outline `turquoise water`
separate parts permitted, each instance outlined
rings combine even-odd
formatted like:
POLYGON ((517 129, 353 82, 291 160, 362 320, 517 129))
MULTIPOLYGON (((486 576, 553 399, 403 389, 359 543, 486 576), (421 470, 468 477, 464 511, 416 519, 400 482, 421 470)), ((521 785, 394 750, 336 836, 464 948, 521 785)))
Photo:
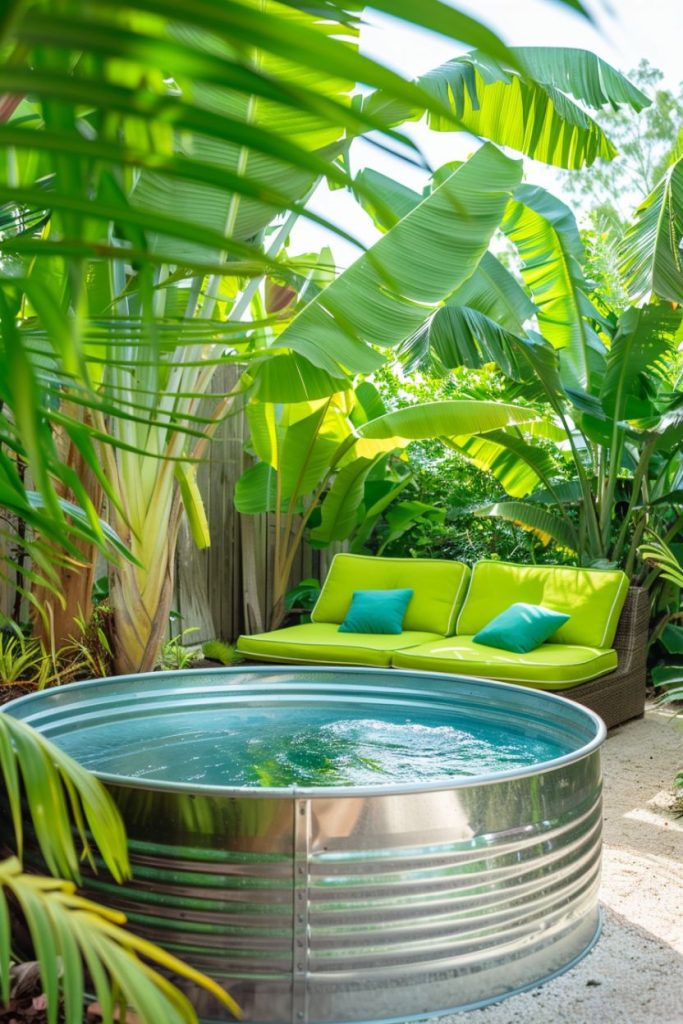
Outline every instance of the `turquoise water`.
POLYGON ((472 718, 365 708, 356 715, 348 709, 287 707, 279 706, 176 713, 91 726, 53 738, 84 766, 99 772, 149 780, 221 786, 353 786, 427 782, 522 768, 559 757, 570 749, 555 742, 472 718))

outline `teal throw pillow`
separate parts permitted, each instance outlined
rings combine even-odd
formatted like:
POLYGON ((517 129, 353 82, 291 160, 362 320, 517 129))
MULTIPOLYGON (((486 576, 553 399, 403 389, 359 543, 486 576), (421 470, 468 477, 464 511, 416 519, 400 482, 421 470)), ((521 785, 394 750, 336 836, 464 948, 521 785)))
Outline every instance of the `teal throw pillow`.
POLYGON ((402 632, 403 622, 408 605, 414 593, 413 589, 377 590, 354 591, 351 604, 343 622, 339 627, 339 632, 377 634, 398 634, 402 632))
POLYGON ((542 644, 565 623, 570 619, 569 615, 551 610, 539 605, 533 605, 519 602, 512 605, 493 619, 472 638, 474 643, 522 654, 530 652, 542 644))

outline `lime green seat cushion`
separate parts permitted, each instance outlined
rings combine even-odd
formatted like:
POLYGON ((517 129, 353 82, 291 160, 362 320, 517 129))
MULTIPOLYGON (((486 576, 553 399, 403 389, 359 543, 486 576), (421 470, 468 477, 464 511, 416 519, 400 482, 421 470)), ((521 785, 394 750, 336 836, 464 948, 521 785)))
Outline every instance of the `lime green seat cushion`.
POLYGON ((238 639, 238 651, 248 658, 264 661, 330 664, 346 664, 389 667, 393 653, 401 648, 421 645, 440 638, 432 631, 407 631, 398 635, 382 634, 340 633, 336 623, 307 623, 256 635, 243 635, 238 639))
POLYGON ((613 671, 617 666, 617 655, 614 650, 590 646, 547 643, 527 653, 521 654, 482 646, 473 642, 473 636, 458 635, 394 653, 392 667, 408 670, 446 672, 460 675, 481 676, 551 690, 567 689, 613 671))
POLYGON ((540 606, 569 615, 569 620, 548 639, 549 644, 585 645, 603 649, 611 647, 628 589, 628 577, 621 571, 587 569, 564 566, 527 566, 485 559, 474 566, 467 595, 457 621, 456 631, 458 635, 471 636, 477 633, 495 617, 518 601, 540 606))
POLYGON ((350 607, 354 590, 371 589, 373 590, 411 588, 414 592, 406 611, 402 627, 407 631, 422 631, 448 636, 454 631, 456 618, 464 597, 469 575, 469 568, 460 562, 434 559, 388 558, 339 553, 334 558, 320 595, 312 614, 313 623, 342 623, 350 607))

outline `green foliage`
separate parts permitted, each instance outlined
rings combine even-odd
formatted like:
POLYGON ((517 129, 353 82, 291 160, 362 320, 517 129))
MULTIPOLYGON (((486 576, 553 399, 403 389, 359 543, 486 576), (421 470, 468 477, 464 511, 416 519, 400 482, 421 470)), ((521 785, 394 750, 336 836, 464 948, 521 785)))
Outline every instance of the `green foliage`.
POLYGON ((314 578, 308 578, 302 580, 294 587, 287 591, 284 600, 284 606, 288 613, 298 614, 298 623, 304 623, 309 622, 311 618, 311 613, 319 597, 321 588, 320 581, 314 578))
MULTIPOLYGON (((447 62, 418 79, 417 84, 450 110, 452 118, 431 111, 428 117, 429 127, 442 131, 453 131, 456 123, 459 130, 466 130, 543 162, 565 168, 588 167, 598 158, 609 162, 616 154, 616 150, 599 125, 571 97, 596 110, 609 103, 616 110, 623 104, 638 112, 649 104, 647 97, 630 82, 594 54, 579 49, 518 47, 512 50, 517 66, 496 60, 484 53, 475 51, 447 62)), ((426 112, 389 99, 378 93, 365 100, 364 109, 374 114, 381 113, 393 123, 419 119, 426 112)))
POLYGON ((125 917, 76 895, 74 883, 81 882, 81 863, 85 859, 95 871, 94 847, 116 882, 131 877, 124 827, 116 805, 104 786, 78 763, 20 719, 0 713, 0 775, 4 782, 11 829, 19 856, 0 861, 0 1003, 8 1003, 11 944, 8 893, 23 915, 39 962, 42 987, 47 997, 47 1024, 82 1024, 86 973, 102 1007, 104 1020, 111 1024, 131 1005, 144 1024, 157 1024, 160 1020, 182 1024, 197 1024, 196 1014, 186 999, 154 967, 188 979, 208 990, 235 1014, 239 1012, 234 1002, 217 984, 145 940, 124 931, 125 917), (51 878, 22 873, 20 857, 24 848, 24 814, 29 813, 35 838, 51 878), (62 998, 64 1017, 59 1016, 62 998))
POLYGON ((226 667, 240 663, 242 659, 234 645, 228 644, 218 640, 211 640, 203 643, 202 648, 202 652, 205 658, 219 662, 226 667))
POLYGON ((46 997, 48 1023, 82 1024, 85 988, 92 985, 102 1011, 103 1024, 112 1024, 126 1015, 129 1006, 133 1006, 140 1021, 149 1024, 162 1020, 171 1024, 196 1024, 197 1017, 188 1000, 150 965, 155 965, 200 984, 234 1013, 238 1012, 236 1004, 218 985, 151 943, 132 934, 121 927, 125 917, 77 895, 73 883, 22 872, 17 857, 0 861, 0 930, 4 938, 0 948, 0 1002, 9 1003, 10 944, 8 940, 9 906, 6 894, 10 894, 25 919, 39 962, 42 987, 46 997), (64 1017, 60 1017, 60 995, 63 1000, 64 1017))
MULTIPOLYGON (((388 555, 453 558, 471 564, 483 558, 498 557, 504 560, 561 561, 566 557, 553 546, 547 548, 512 524, 475 515, 476 510, 493 504, 501 495, 500 483, 486 468, 479 468, 474 460, 461 453, 459 447, 435 440, 412 443, 407 450, 409 475, 401 496, 435 511, 436 515, 427 513, 418 517, 397 537, 390 538, 391 526, 384 516, 375 524, 374 532, 366 543, 366 549, 376 553, 381 549, 388 555)), ((398 369, 386 369, 374 377, 386 404, 399 407, 438 399, 471 398, 501 401, 505 390, 504 377, 491 365, 478 370, 457 369, 441 379, 418 373, 406 379, 398 369)))
POLYGON ((80 679, 104 678, 112 674, 113 664, 113 656, 110 638, 112 613, 111 607, 105 597, 94 606, 90 620, 86 622, 82 617, 77 617, 74 623, 75 631, 59 650, 57 657, 59 669, 59 683, 65 683, 80 679))
POLYGON ((180 633, 173 636, 163 642, 156 667, 159 671, 174 671, 188 668, 201 657, 201 651, 195 648, 188 647, 186 638, 191 634, 198 631, 198 627, 188 627, 180 633))
POLYGON ((18 627, 15 631, 6 626, 0 633, 0 680, 2 685, 10 685, 17 682, 26 683, 41 689, 56 679, 56 667, 41 641, 24 636, 18 627))

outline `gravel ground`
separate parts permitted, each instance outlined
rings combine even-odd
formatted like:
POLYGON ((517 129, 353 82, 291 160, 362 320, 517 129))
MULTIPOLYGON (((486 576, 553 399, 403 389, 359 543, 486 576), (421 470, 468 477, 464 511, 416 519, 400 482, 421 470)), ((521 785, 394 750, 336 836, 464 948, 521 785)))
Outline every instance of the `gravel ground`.
POLYGON ((670 713, 649 708, 645 717, 611 731, 602 752, 605 783, 604 848, 601 899, 605 916, 603 934, 592 952, 573 969, 545 985, 470 1014, 440 1018, 443 1024, 560 1024, 683 1024, 683 820, 674 810, 672 778, 683 763, 683 721, 674 722, 670 713))

